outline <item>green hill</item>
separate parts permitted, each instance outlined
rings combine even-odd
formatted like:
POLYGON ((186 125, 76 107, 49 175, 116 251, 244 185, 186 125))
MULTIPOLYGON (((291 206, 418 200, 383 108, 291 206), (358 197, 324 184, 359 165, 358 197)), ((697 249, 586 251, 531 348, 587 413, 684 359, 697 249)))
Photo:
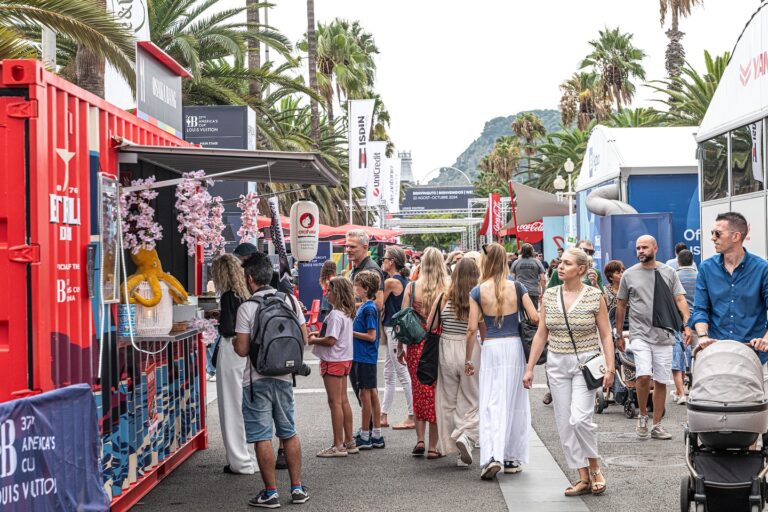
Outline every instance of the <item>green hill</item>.
MULTIPOLYGON (((491 151, 496 139, 502 136, 513 135, 511 124, 523 111, 506 117, 498 117, 486 122, 483 130, 479 137, 469 145, 465 151, 459 155, 452 167, 460 169, 473 178, 479 174, 478 165, 481 159, 491 151)), ((561 127, 561 117, 559 110, 546 109, 544 110, 532 110, 533 113, 540 117, 547 131, 558 131, 561 127)), ((438 175, 429 182, 430 185, 454 185, 458 183, 464 184, 466 181, 456 172, 448 168, 443 168, 438 175)))

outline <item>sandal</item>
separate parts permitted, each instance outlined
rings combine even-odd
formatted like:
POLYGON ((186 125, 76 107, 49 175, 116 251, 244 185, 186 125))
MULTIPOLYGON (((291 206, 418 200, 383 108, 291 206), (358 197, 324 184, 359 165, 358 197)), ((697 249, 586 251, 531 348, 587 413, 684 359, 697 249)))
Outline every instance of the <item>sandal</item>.
POLYGON ((542 402, 545 405, 550 405, 552 401, 552 396, 550 392, 546 392, 544 396, 542 402))
POLYGON ((574 497, 589 494, 592 492, 590 488, 590 481, 582 479, 575 482, 569 487, 565 490, 564 495, 568 497, 574 497), (583 484, 583 487, 579 490, 576 489, 583 484))
POLYGON ((425 445, 424 441, 418 441, 414 447, 412 451, 412 455, 417 456, 423 456, 425 452, 425 445))
POLYGON ((403 422, 393 425, 392 428, 394 430, 402 430, 415 429, 415 424, 413 423, 408 423, 407 421, 403 421, 403 422))
POLYGON ((602 482, 595 481, 595 478, 603 476, 600 467, 595 471, 589 470, 589 473, 591 481, 591 493, 594 495, 598 495, 603 493, 606 491, 607 487, 604 477, 602 482))
POLYGON ((441 458, 445 457, 445 455, 435 450, 429 450, 428 452, 427 459, 432 460, 441 458))

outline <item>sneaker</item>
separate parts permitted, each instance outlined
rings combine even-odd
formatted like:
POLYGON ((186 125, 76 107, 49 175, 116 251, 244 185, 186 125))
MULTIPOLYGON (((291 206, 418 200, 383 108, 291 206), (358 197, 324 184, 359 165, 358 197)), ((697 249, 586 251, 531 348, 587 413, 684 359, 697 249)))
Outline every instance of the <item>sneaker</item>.
POLYGON ((685 395, 683 395, 678 398, 677 403, 679 405, 686 405, 688 401, 687 396, 685 395))
POLYGON ((522 471, 521 463, 515 459, 510 461, 504 461, 504 474, 513 474, 518 473, 522 471))
POLYGON ((470 464, 465 463, 461 458, 460 456, 457 460, 456 466, 462 468, 466 468, 470 466, 470 464))
POLYGON ((257 496, 255 496, 248 501, 248 505, 255 507, 264 508, 278 508, 281 506, 279 500, 279 496, 277 492, 268 495, 266 489, 260 492, 257 496))
POLYGON ((291 492, 291 500, 293 504, 302 504, 308 501, 309 499, 308 489, 304 486, 301 486, 301 488, 293 489, 291 492))
POLYGON ((277 453, 276 462, 275 468, 279 470, 287 469, 288 467, 285 455, 285 453, 284 449, 279 448, 277 453))
POLYGON ((362 436, 358 435, 357 435, 354 440, 355 443, 358 450, 368 450, 372 449, 373 445, 373 444, 370 438, 367 440, 363 440, 362 436))
POLYGON ((492 457, 489 462, 482 467, 481 474, 481 479, 486 480, 492 480, 496 475, 502 468, 502 464, 494 459, 492 457))
POLYGON ((658 424, 653 426, 651 430, 651 435, 650 433, 652 439, 661 440, 668 440, 672 438, 671 434, 668 433, 661 425, 662 424, 658 424))
POLYGON ((376 449, 384 449, 385 447, 385 441, 383 436, 377 438, 373 437, 370 438, 371 443, 373 448, 376 449))
POLYGON ((680 396, 674 390, 670 392, 670 395, 673 401, 677 403, 680 398, 680 396))
POLYGON ((209 382, 216 382, 216 378, 215 374, 209 374, 206 380, 209 382))
POLYGON ((456 441, 456 446, 459 451, 460 455, 460 459, 466 466, 471 465, 473 461, 472 452, 472 443, 469 439, 466 434, 462 434, 456 441))
POLYGON ((349 454, 346 449, 338 449, 335 445, 325 449, 317 453, 317 457, 326 458, 341 457, 345 457, 349 454))
POLYGON ((649 419, 647 415, 645 416, 638 416, 638 420, 636 428, 636 434, 638 438, 642 439, 646 439, 650 437, 648 426, 649 419))
POLYGON ((356 444, 357 443, 353 440, 348 443, 344 443, 344 449, 345 447, 347 453, 350 454, 357 454, 359 453, 359 449, 356 444))

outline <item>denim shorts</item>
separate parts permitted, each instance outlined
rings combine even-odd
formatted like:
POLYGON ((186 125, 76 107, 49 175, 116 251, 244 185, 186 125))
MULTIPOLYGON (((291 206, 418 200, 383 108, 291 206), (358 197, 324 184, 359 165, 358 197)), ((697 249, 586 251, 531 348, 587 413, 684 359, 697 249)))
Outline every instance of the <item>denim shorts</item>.
POLYGON ((288 439, 296 435, 294 416, 294 401, 291 382, 272 378, 264 378, 253 381, 251 385, 243 386, 243 396, 242 409, 247 443, 271 440, 273 436, 273 423, 274 425, 274 434, 281 440, 288 439))
POLYGON ((683 342, 676 340, 673 351, 672 371, 687 371, 691 366, 692 351, 690 346, 685 347, 683 342))

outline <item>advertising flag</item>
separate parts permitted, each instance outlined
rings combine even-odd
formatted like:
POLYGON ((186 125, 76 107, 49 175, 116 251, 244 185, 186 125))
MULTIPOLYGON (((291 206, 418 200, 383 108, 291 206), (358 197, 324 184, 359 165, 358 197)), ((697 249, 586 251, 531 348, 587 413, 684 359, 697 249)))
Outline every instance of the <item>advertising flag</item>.
POLYGON ((268 199, 268 204, 270 212, 271 223, 270 228, 273 244, 278 257, 279 267, 279 281, 287 287, 292 288, 291 281, 291 267, 288 259, 283 231, 280 219, 278 198, 273 196, 268 199))
POLYGON ((389 189, 388 181, 390 175, 387 168, 386 145, 386 141, 373 141, 367 143, 367 150, 369 161, 369 165, 368 178, 366 184, 366 205, 370 208, 376 208, 380 205, 382 201, 386 201, 389 189))
POLYGON ((387 158, 387 167, 389 171, 388 180, 386 184, 388 193, 386 198, 387 202, 387 208, 390 213, 395 213, 400 211, 401 165, 401 161, 399 157, 395 156, 394 158, 387 158))
POLYGON ((752 166, 752 171, 753 177, 756 181, 763 182, 763 167, 762 144, 762 138, 763 126, 762 121, 749 125, 752 142, 751 152, 752 166))
POLYGON ((499 193, 490 193, 483 223, 478 234, 486 237, 486 243, 491 243, 493 240, 493 235, 498 234, 502 227, 501 210, 501 202, 499 193))
POLYGON ((372 165, 370 143, 369 139, 371 130, 375 99, 365 99, 363 100, 348 100, 349 151, 349 170, 350 188, 363 187, 367 186, 369 171, 372 165))

